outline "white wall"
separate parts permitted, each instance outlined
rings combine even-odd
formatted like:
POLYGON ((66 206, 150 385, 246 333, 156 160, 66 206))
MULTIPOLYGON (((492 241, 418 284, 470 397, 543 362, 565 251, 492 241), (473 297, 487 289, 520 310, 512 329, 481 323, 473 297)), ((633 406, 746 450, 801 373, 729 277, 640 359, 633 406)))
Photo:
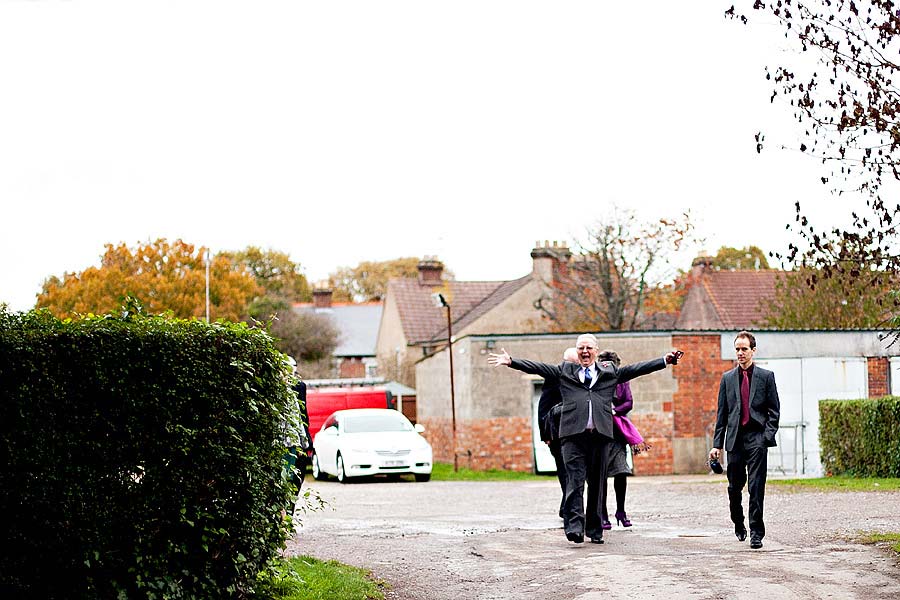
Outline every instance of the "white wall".
POLYGON ((781 413, 778 446, 769 450, 769 471, 813 475, 821 475, 823 471, 820 456, 818 402, 825 399, 858 399, 868 397, 868 376, 866 359, 862 357, 817 357, 813 358, 784 358, 754 361, 759 365, 774 372, 781 402, 781 413))

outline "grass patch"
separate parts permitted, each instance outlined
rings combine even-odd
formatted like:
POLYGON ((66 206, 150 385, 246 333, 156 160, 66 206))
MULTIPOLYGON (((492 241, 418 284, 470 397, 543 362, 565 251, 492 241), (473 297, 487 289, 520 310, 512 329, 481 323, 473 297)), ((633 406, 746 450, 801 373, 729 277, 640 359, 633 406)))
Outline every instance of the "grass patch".
POLYGON ((543 475, 536 475, 530 472, 498 470, 477 471, 466 468, 460 467, 458 471, 454 472, 452 464, 446 463, 434 463, 432 471, 432 480, 447 481, 521 481, 525 480, 538 481, 544 481, 551 477, 555 480, 555 474, 543 475))
POLYGON ((862 543, 888 547, 895 553, 900 555, 900 533, 869 533, 861 536, 858 540, 862 543))
POLYGON ((767 484, 772 485, 793 487, 799 489, 810 489, 820 491, 900 491, 900 478, 861 478, 842 476, 804 479, 768 479, 767 484))
POLYGON ((260 576, 257 598, 269 600, 383 600, 386 583, 372 579, 370 571, 347 565, 334 561, 322 561, 309 556, 300 556, 281 560, 272 570, 260 576))

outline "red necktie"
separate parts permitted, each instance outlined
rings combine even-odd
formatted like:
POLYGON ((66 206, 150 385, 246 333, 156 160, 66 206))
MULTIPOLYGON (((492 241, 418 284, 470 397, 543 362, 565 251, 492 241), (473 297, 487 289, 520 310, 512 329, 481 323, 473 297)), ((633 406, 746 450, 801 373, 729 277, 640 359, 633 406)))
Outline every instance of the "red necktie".
POLYGON ((749 396, 750 398, 749 390, 750 386, 748 374, 746 370, 741 369, 742 376, 740 389, 741 397, 741 426, 746 426, 749 422, 750 418, 749 405, 749 396))

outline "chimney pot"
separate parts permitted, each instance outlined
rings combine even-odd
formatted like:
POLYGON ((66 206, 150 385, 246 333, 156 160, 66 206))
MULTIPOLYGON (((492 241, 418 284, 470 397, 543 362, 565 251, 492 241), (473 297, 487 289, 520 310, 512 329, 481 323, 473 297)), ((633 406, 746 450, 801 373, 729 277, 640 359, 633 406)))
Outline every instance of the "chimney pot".
POLYGON ((442 274, 444 266, 442 262, 438 260, 433 256, 426 256, 417 264, 418 274, 418 281, 420 285, 434 286, 438 286, 442 284, 442 274))
POLYGON ((545 241, 543 246, 538 242, 536 246, 531 252, 531 256, 533 260, 533 276, 547 283, 556 279, 559 270, 561 266, 566 264, 572 255, 564 243, 560 244, 555 241, 551 247, 549 241, 545 241))
POLYGON ((330 308, 332 304, 332 297, 333 293, 331 289, 321 288, 313 290, 312 294, 313 296, 313 303, 315 308, 330 308))
POLYGON ((698 279, 705 271, 712 269, 713 257, 705 255, 698 256, 692 261, 691 276, 698 279))

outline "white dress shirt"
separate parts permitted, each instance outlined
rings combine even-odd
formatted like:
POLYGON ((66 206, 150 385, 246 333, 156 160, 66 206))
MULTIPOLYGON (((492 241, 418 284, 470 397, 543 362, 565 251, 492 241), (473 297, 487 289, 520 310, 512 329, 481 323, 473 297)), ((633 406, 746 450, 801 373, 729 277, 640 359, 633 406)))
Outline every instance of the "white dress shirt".
MULTIPOLYGON (((590 371, 591 377, 591 382, 590 387, 593 387, 597 380, 597 370, 594 364, 589 367, 580 367, 579 372, 579 379, 583 385, 585 381, 585 370, 590 371)), ((595 429, 592 417, 592 403, 589 402, 589 414, 585 430, 595 429)))

